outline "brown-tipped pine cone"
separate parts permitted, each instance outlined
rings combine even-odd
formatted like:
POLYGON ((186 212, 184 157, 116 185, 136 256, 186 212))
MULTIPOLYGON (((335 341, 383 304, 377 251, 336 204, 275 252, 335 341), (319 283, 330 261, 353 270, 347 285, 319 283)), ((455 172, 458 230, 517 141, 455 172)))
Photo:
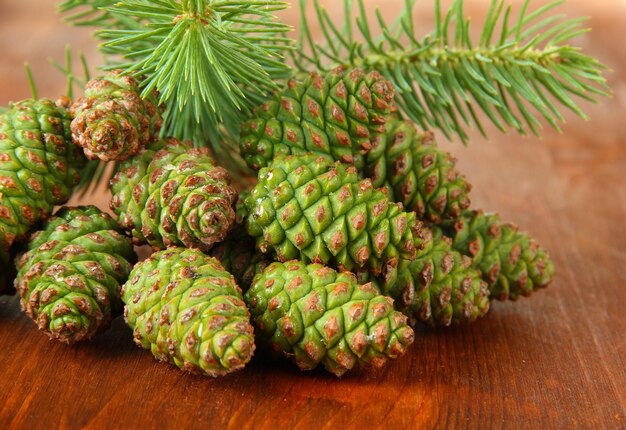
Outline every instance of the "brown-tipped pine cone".
POLYGON ((135 244, 149 243, 154 249, 162 249, 168 246, 181 246, 198 248, 207 252, 214 243, 223 241, 234 223, 235 215, 233 207, 238 195, 230 185, 231 180, 227 170, 215 165, 207 148, 194 148, 190 142, 182 142, 175 139, 167 139, 151 143, 136 156, 121 163, 110 185, 112 192, 111 208, 117 216, 120 227, 131 232, 135 244))
MULTIPOLYGON (((372 279, 383 293, 393 298, 396 308, 408 316, 412 324, 420 322, 433 326, 444 326, 469 323, 487 314, 490 308, 489 291, 486 283, 482 281, 480 272, 471 267, 471 260, 451 248, 450 239, 433 236, 432 231, 419 220, 414 230, 415 246, 417 253, 415 260, 403 260, 399 263, 397 280, 390 281, 380 278, 372 279)), ((361 272, 357 275, 362 282, 371 278, 368 272, 361 272)))
POLYGON ((89 81, 85 89, 85 95, 74 103, 71 110, 73 120, 71 124, 72 138, 75 144, 83 148, 86 156, 90 159, 100 159, 104 161, 123 160, 135 154, 151 140, 157 137, 162 124, 161 114, 158 105, 158 94, 154 90, 143 100, 138 82, 131 75, 123 75, 121 70, 116 70, 89 81))

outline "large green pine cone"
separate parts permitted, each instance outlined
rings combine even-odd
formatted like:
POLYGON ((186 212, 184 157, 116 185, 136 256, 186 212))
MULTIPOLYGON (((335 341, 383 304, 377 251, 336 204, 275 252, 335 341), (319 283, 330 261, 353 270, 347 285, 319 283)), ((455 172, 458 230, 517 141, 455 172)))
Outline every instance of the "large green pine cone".
POLYGON ((333 159, 354 164, 360 169, 363 165, 363 155, 370 149, 372 134, 384 131, 385 116, 389 113, 394 95, 394 86, 377 72, 366 73, 360 69, 345 70, 337 69, 324 76, 314 72, 303 81, 290 80, 285 91, 266 102, 254 111, 253 118, 243 124, 240 142, 241 154, 250 167, 257 170, 266 166, 279 154, 299 154, 311 152, 321 155, 330 155, 333 159))
POLYGON ((122 307, 120 296, 121 285, 125 282, 136 258, 130 239, 120 234, 113 219, 93 206, 62 208, 47 223, 42 230, 33 235, 24 254, 17 259, 18 274, 16 285, 20 294, 22 310, 28 315, 50 336, 68 344, 89 339, 96 333, 106 329, 114 316, 120 312, 122 307))
POLYGON ((7 111, 0 115, 0 253, 8 253, 13 241, 24 239, 31 227, 48 217, 55 206, 65 203, 69 198, 73 188, 80 180, 80 170, 86 161, 81 150, 71 143, 70 115, 67 108, 68 100, 62 99, 56 103, 49 99, 27 99, 10 105, 7 111))
POLYGON ((399 260, 415 258, 411 228, 415 223, 415 214, 404 212, 399 204, 390 202, 383 191, 374 189, 369 179, 359 181, 356 167, 328 161, 325 157, 310 154, 298 156, 278 156, 270 167, 262 169, 259 173, 259 182, 245 201, 245 205, 249 213, 247 220, 247 232, 257 240, 257 246, 263 253, 273 251, 280 262, 294 259, 331 265, 342 270, 353 270, 364 267, 379 275, 394 278, 399 260))
POLYGON ((371 283, 360 285, 353 274, 347 272, 339 273, 327 267, 317 264, 306 265, 298 260, 285 263, 273 263, 255 278, 252 286, 244 297, 249 306, 259 339, 270 343, 273 348, 292 358, 302 371, 312 369, 321 363, 327 370, 338 376, 358 365, 366 367, 381 367, 391 358, 396 358, 404 354, 414 339, 414 332, 407 324, 407 317, 393 309, 393 301, 379 292, 371 283))
POLYGON ((136 265, 122 291, 122 298, 126 305, 124 312, 126 321, 133 330, 135 342, 142 348, 151 350, 155 357, 162 361, 168 361, 184 370, 214 376, 220 376, 243 368, 252 357, 255 347, 252 327, 249 320, 249 313, 243 300, 241 291, 232 277, 217 260, 193 249, 170 248, 154 254, 146 260, 136 265))
POLYGON ((226 170, 216 165, 206 148, 194 148, 190 142, 181 142, 175 139, 168 139, 152 143, 136 156, 120 164, 111 184, 112 195, 111 208, 118 217, 119 226, 131 232, 136 244, 148 243, 156 249, 162 249, 168 246, 181 246, 198 248, 207 252, 214 243, 224 240, 234 222, 235 214, 233 206, 238 194, 230 185, 230 177, 226 170))
MULTIPOLYGON (((419 221, 415 233, 415 245, 418 253, 414 261, 402 260, 399 265, 398 278, 395 282, 387 282, 383 279, 373 280, 383 293, 393 298, 396 308, 408 316, 412 324, 420 322, 433 326, 445 326, 470 323, 487 314, 490 306, 488 286, 482 279, 479 271, 470 267, 471 263, 470 259, 453 250, 447 238, 433 237, 432 231, 419 221)), ((363 281, 368 279, 367 273, 359 273, 359 280, 363 281)))
POLYGON ((502 223, 497 214, 484 213, 480 211, 466 211, 457 221, 446 223, 443 227, 443 233, 453 238, 453 248, 472 258, 472 266, 480 270, 483 275, 483 279, 488 283, 492 299, 503 300, 509 299, 515 300, 522 296, 527 296, 537 289, 547 287, 551 282, 556 272, 547 251, 525 233, 519 232, 516 225, 502 223))
POLYGON ((154 90, 143 100, 138 82, 131 75, 122 75, 122 70, 116 70, 89 81, 85 89, 85 95, 73 104, 71 110, 73 119, 71 125, 73 142, 83 148, 86 156, 91 159, 100 159, 104 161, 123 160, 135 154, 153 138, 157 137, 162 124, 162 120, 158 104, 158 94, 154 90))
POLYGON ((431 132, 419 132, 413 123, 390 117, 386 125, 386 132, 375 135, 372 141, 373 147, 366 157, 365 174, 372 178, 374 186, 387 188, 395 201, 402 202, 408 210, 415 211, 419 218, 438 223, 443 220, 457 218, 470 204, 469 193, 472 187, 456 169, 454 158, 448 153, 438 148, 431 132))
POLYGON ((227 271, 232 274, 238 284, 244 292, 249 288, 255 275, 265 269, 272 261, 268 256, 259 252, 255 247, 255 241, 245 231, 243 226, 237 225, 229 234, 225 241, 215 245, 210 251, 210 255, 218 259, 227 271))

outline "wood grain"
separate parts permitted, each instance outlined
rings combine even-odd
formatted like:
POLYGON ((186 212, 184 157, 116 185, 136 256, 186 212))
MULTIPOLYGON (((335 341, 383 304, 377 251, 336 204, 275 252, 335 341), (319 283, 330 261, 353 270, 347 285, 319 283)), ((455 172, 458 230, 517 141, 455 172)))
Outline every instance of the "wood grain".
MULTIPOLYGON (((193 376, 154 361, 150 353, 136 348, 122 320, 118 318, 110 331, 85 344, 69 347, 48 340, 20 310, 17 297, 0 297, 0 428, 207 428, 426 428, 599 429, 626 428, 626 185, 626 53, 621 42, 626 21, 626 2, 571 0, 565 8, 569 15, 590 15, 594 31, 579 42, 613 68, 609 77, 616 96, 597 106, 584 106, 593 120, 585 122, 570 116, 562 134, 547 130, 540 141, 492 133, 491 143, 476 137, 469 147, 445 144, 459 158, 459 165, 474 185, 473 205, 500 212, 504 219, 515 221, 550 250, 559 275, 551 287, 517 303, 495 303, 488 317, 470 326, 443 330, 419 330, 409 355, 374 373, 358 371, 339 379, 320 371, 300 373, 289 362, 274 362, 259 355, 243 372, 216 380, 193 376)), ((19 66, 27 58, 44 81, 39 91, 48 96, 62 91, 62 79, 53 75, 41 59, 52 55, 60 58, 66 40, 89 46, 85 31, 66 30, 52 14, 52 2, 7 0, 0 3, 0 103, 28 96, 28 89, 19 66)), ((431 26, 430 2, 422 2, 418 23, 426 30, 431 26)), ((468 13, 483 17, 486 2, 468 1, 468 13)), ((105 209, 108 198, 105 192, 73 203, 96 202, 105 209)))

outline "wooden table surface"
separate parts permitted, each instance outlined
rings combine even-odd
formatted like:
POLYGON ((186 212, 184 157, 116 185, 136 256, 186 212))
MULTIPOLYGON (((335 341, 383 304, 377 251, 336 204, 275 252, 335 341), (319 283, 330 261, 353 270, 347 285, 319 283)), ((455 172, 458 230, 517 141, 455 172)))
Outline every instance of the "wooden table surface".
MULTIPOLYGON (((357 371, 339 379, 320 370, 301 374, 288 362, 274 362, 258 355, 243 371, 218 380, 191 375, 155 361, 150 353, 137 348, 120 317, 110 331, 85 344, 69 347, 47 339, 26 316, 21 314, 17 297, 0 297, 0 428, 125 428, 129 427, 216 428, 431 428, 626 429, 626 67, 623 33, 626 25, 626 1, 571 0, 564 9, 571 15, 590 15, 594 31, 578 42, 614 69, 608 76, 616 95, 599 106, 584 105, 592 120, 588 122, 569 116, 562 135, 546 129, 542 140, 491 133, 491 142, 476 137, 467 149, 457 143, 444 145, 459 158, 459 166, 474 185, 473 206, 500 212, 505 220, 515 221, 548 248, 559 274, 550 288, 515 303, 495 303, 489 315, 471 326, 440 330, 419 330, 408 355, 373 373, 357 371)), ((62 80, 45 62, 49 56, 61 58, 65 42, 87 49, 90 58, 97 59, 85 30, 67 30, 53 15, 52 3, 39 0, 3 0, 0 4, 0 104, 29 96, 21 65, 24 60, 30 61, 40 82, 40 94, 54 96, 61 92, 62 80)), ((429 2, 422 2, 419 21, 425 30, 433 26, 429 2)), ((97 203, 106 209, 108 197, 103 189, 95 195, 72 203, 97 203)), ((487 2, 468 1, 468 11, 480 17, 487 2)))

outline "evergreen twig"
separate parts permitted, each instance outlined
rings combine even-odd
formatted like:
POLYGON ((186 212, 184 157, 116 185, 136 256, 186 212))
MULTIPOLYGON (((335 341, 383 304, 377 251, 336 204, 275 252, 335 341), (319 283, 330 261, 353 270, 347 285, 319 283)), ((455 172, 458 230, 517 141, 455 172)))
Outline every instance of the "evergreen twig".
POLYGON ((131 73, 143 76, 144 95, 156 88, 160 94, 160 100, 165 106, 163 134, 191 140, 204 146, 208 141, 217 154, 224 134, 236 135, 242 118, 277 87, 277 82, 290 76, 292 70, 284 63, 283 53, 291 47, 291 39, 282 36, 290 27, 276 20, 273 14, 287 6, 286 2, 274 0, 121 0, 66 0, 60 4, 60 11, 74 14, 67 19, 74 24, 100 27, 96 35, 104 43, 99 47, 112 63, 107 68, 122 68, 131 73))
POLYGON ((412 17, 415 0, 405 0, 405 8, 393 25, 387 25, 378 9, 374 12, 375 20, 368 16, 363 0, 357 0, 356 13, 353 9, 354 0, 344 0, 345 16, 342 23, 335 23, 318 0, 313 0, 317 21, 324 36, 322 43, 310 38, 311 19, 305 15, 307 0, 300 0, 301 19, 300 45, 292 57, 298 71, 329 70, 337 66, 356 67, 379 71, 395 84, 397 91, 397 103, 404 113, 423 127, 441 129, 447 137, 458 135, 464 142, 468 138, 466 128, 475 127, 486 135, 478 111, 482 111, 502 132, 510 128, 524 134, 529 130, 538 135, 541 117, 558 130, 563 117, 557 105, 562 105, 586 119, 575 98, 595 101, 597 96, 605 96, 611 93, 602 75, 605 68, 600 62, 568 44, 576 37, 588 31, 582 25, 584 18, 567 19, 560 15, 547 15, 564 1, 558 0, 529 12, 529 0, 523 2, 518 19, 514 20, 511 6, 505 6, 504 0, 492 0, 479 39, 474 41, 470 36, 470 20, 464 16, 464 0, 454 0, 449 10, 442 14, 440 0, 435 0, 435 30, 421 39, 416 34, 412 17))

